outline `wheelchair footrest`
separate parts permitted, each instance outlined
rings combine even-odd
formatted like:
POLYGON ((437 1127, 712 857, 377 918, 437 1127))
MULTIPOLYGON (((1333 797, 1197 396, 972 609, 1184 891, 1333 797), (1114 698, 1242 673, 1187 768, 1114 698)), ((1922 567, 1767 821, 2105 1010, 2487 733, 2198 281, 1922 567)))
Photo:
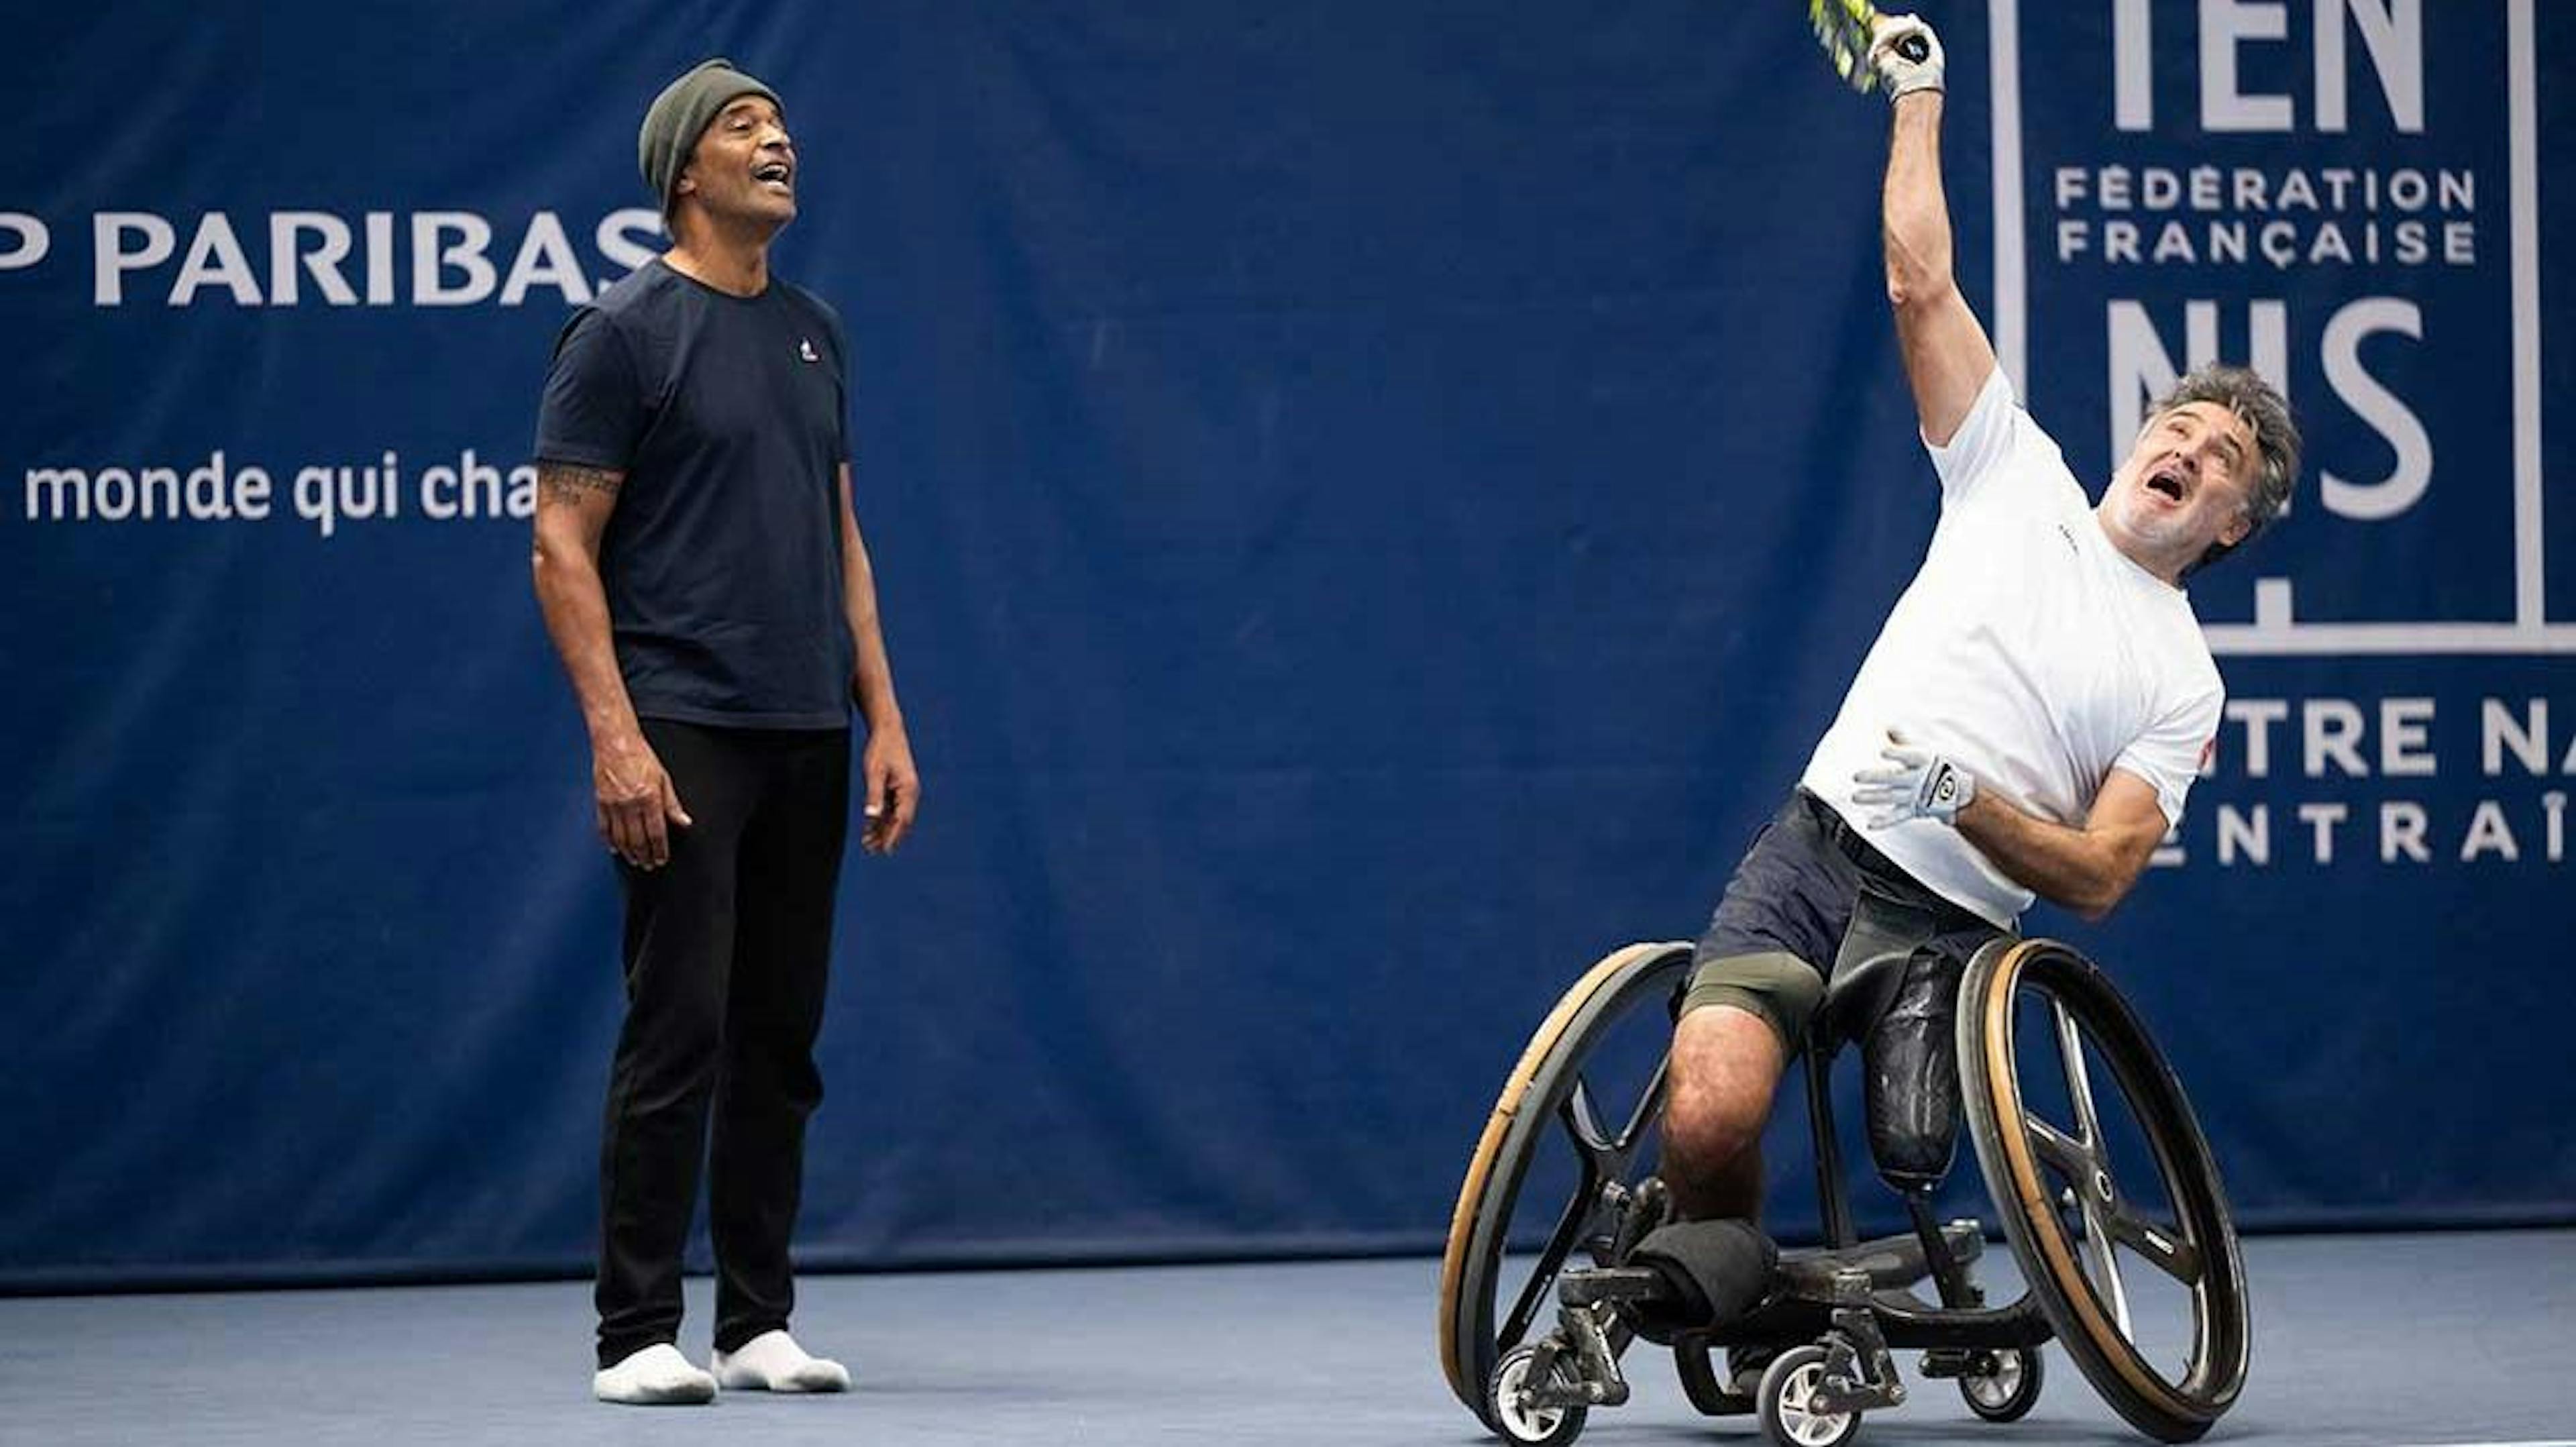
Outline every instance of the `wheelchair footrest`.
POLYGON ((1673 1223, 1650 1232, 1637 1244, 1631 1260, 1659 1278, 1664 1288, 1640 1321, 1641 1329, 1704 1329, 1732 1321, 1760 1303, 1772 1290, 1779 1253, 1775 1244, 1747 1220, 1726 1219, 1673 1223))
POLYGON ((1643 1302, 1669 1296, 1670 1289, 1662 1273, 1646 1267, 1605 1267, 1569 1270, 1559 1276, 1557 1286, 1560 1303, 1569 1307, 1588 1307, 1607 1302, 1643 1302))

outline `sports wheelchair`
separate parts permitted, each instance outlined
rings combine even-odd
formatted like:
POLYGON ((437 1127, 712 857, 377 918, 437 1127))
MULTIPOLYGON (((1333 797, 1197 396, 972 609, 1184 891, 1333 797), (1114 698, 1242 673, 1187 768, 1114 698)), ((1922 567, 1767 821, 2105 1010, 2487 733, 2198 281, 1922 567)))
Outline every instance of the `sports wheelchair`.
POLYGON ((1824 1244, 1765 1256, 1753 1293, 1708 1322, 1672 1319, 1673 1275, 1638 1263, 1636 1250, 1662 1208, 1651 1168, 1667 1084, 1665 1052, 1693 957, 1687 942, 1633 944, 1604 957, 1561 997, 1510 1074, 1474 1152, 1451 1223, 1440 1283, 1439 1352, 1456 1396, 1505 1442, 1561 1447, 1582 1432, 1588 1411, 1629 1400, 1620 1358, 1640 1338, 1669 1346, 1687 1400, 1708 1416, 1753 1413, 1780 1447, 1843 1447, 1866 1413, 1905 1401, 1891 1351, 1921 1349, 1921 1375, 1954 1379, 1976 1417, 2011 1422, 2038 1401, 2044 1344, 2053 1337, 2107 1404, 2139 1431, 2167 1443, 2199 1439, 2235 1401, 2247 1372, 2251 1337, 2246 1282, 2233 1221, 2210 1152, 2177 1080, 2129 1006, 2090 960, 2053 940, 1996 938, 1958 971, 1951 1054, 1932 1080, 1930 1121, 1912 1082, 1882 1068, 1872 1035, 1923 969, 1900 954, 1838 960, 1801 1050, 1824 1244), (1908 1212, 1909 1233, 1859 1240, 1834 1123, 1833 1060, 1855 1043, 1871 1058, 1863 1085, 1873 1160, 1908 1212), (2026 1289, 2009 1305, 1988 1306, 1969 1269, 1985 1245, 1980 1222, 1935 1220, 1934 1192, 1948 1167, 1962 1101, 1975 1156, 2026 1289), (1728 1346, 1771 1353, 1749 1393, 1710 1356, 1728 1346), (1931 1129, 1932 1161, 1902 1118, 1931 1129), (1929 1279, 1937 1302, 1912 1290, 1929 1279))

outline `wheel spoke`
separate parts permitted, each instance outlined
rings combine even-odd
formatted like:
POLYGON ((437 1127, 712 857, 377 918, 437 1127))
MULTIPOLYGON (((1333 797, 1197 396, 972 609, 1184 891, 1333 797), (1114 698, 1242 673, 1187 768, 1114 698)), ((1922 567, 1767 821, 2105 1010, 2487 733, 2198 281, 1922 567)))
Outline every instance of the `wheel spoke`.
MULTIPOLYGON (((2111 1208, 2108 1173, 2094 1160, 2087 1175, 2077 1178, 2075 1189, 2084 1226, 2083 1248, 2092 1263, 2096 1291, 2110 1308, 2121 1336, 2135 1342, 2134 1330, 2106 1216, 2111 1208)), ((2098 1147, 2103 1137, 2084 1059, 2084 1045, 2078 1022, 2063 1001, 2052 995, 2049 1002, 2055 1025, 2060 1056, 2079 1139, 2089 1147, 2098 1147)))
POLYGON ((2106 1213, 2087 1195, 2082 1198, 2081 1213, 2084 1225, 2083 1250, 2091 1262, 2096 1292, 2110 1308, 2119 1332, 2134 1345, 2136 1339, 2119 1265, 2114 1252, 2114 1242, 2106 1213))
POLYGON ((2115 1210, 2107 1219, 2112 1238, 2133 1251, 2184 1286, 2198 1286, 2205 1265, 2199 1249, 2178 1231, 2160 1222, 2150 1222, 2129 1211, 2115 1210))
POLYGON ((1558 1115, 1577 1148, 1588 1158, 1596 1159, 1611 1152, 1615 1147, 1603 1129, 1593 1105, 1588 1081, 1578 1077, 1559 1109, 1558 1115))
POLYGON ((1626 1182, 1641 1134, 1658 1116, 1663 1075, 1659 1068, 1655 1082, 1650 1086, 1647 1099, 1632 1113, 1615 1140, 1603 1128, 1588 1081, 1579 1076, 1557 1111, 1558 1119, 1587 1172, 1587 1194, 1606 1181, 1626 1182))
POLYGON ((1600 1181, 1588 1159, 1584 1164, 1584 1177, 1541 1252, 1534 1270, 1519 1294, 1497 1340, 1506 1345, 1522 1341, 1542 1308, 1556 1277, 1594 1212, 1600 1181))
POLYGON ((2066 1083, 2075 1117, 2076 1138, 2089 1150, 2100 1143, 2102 1135, 2084 1058, 2083 1040, 2078 1023, 2062 1001, 2051 995, 2050 1001, 2066 1083))
POLYGON ((1617 1145, 1624 1155, 1633 1157, 1643 1136, 1660 1118, 1668 1084, 1670 1061, 1668 1054, 1659 1061, 1645 1090, 1620 1133, 1617 1145))
POLYGON ((2094 1154, 2089 1147, 2035 1115, 2026 1115, 2025 1124, 2036 1152, 2043 1162, 2053 1167, 2071 1184, 2080 1184, 2088 1180, 2095 1166, 2094 1154))

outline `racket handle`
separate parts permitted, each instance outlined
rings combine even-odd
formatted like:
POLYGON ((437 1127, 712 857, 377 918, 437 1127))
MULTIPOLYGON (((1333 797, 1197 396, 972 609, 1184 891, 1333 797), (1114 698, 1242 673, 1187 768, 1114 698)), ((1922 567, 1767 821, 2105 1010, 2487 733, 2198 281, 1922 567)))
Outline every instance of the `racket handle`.
POLYGON ((1911 34, 1898 41, 1894 50, 1909 63, 1920 64, 1928 58, 1930 51, 1928 42, 1920 34, 1911 34))

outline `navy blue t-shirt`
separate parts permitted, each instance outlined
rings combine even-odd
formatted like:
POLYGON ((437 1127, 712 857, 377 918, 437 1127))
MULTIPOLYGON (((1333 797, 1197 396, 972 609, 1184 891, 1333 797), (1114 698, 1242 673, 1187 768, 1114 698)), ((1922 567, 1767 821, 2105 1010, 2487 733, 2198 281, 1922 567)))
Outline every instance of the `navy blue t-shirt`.
POLYGON ((776 728, 847 726, 853 646, 843 605, 837 469, 847 458, 845 345, 837 314, 812 294, 775 278, 758 297, 736 297, 682 275, 656 258, 577 311, 558 338, 538 420, 537 459, 624 471, 626 477, 602 539, 601 570, 619 665, 637 715, 704 724, 776 728))

